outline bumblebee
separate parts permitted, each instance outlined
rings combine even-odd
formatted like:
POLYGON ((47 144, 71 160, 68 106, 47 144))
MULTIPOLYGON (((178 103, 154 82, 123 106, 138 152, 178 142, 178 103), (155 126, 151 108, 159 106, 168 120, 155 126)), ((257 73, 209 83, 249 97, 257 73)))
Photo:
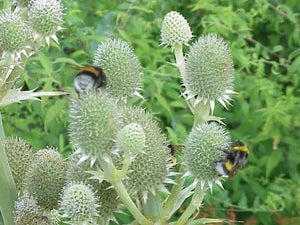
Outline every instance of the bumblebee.
POLYGON ((232 146, 231 150, 221 150, 225 153, 226 157, 222 160, 216 162, 216 168, 215 166, 217 173, 221 176, 228 176, 231 180, 233 177, 239 169, 245 165, 249 154, 249 150, 246 146, 246 144, 241 141, 238 141, 232 146))
POLYGON ((78 70, 78 74, 76 76, 74 80, 74 88, 77 93, 90 90, 93 89, 97 90, 99 88, 105 88, 106 86, 106 76, 104 72, 101 68, 96 66, 89 65, 81 68, 75 68, 78 70))

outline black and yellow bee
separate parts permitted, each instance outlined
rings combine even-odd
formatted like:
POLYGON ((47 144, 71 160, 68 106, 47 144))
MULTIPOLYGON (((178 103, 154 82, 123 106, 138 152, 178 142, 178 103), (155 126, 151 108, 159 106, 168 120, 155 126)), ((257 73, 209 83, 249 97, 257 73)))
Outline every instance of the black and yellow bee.
POLYGON ((81 68, 76 67, 74 68, 78 70, 78 73, 75 78, 74 81, 74 88, 77 93, 90 90, 93 89, 97 90, 99 88, 105 88, 106 86, 106 76, 104 72, 100 67, 96 66, 89 65, 81 68))
POLYGON ((231 180, 233 177, 239 169, 245 165, 249 154, 249 150, 246 146, 246 144, 241 141, 240 141, 235 142, 235 143, 230 150, 222 150, 225 154, 226 155, 224 159, 216 162, 216 169, 217 173, 221 176, 228 176, 231 180))

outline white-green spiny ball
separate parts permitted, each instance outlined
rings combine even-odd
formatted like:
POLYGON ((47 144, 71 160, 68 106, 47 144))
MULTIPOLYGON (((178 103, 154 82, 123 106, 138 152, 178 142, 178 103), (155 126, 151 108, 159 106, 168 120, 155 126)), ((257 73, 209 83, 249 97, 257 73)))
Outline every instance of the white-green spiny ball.
POLYGON ((70 218, 70 222, 73 224, 87 224, 90 222, 94 221, 94 217, 98 215, 97 210, 98 206, 97 203, 97 199, 93 190, 91 186, 82 182, 77 183, 71 183, 67 185, 64 189, 60 206, 61 211, 64 212, 64 217, 70 218))
POLYGON ((14 54, 20 52, 26 48, 28 44, 29 31, 28 27, 22 20, 19 14, 17 13, 11 12, 8 10, 4 10, 0 11, 0 48, 5 52, 10 54, 14 54))
POLYGON ((26 175, 25 186, 26 190, 33 196, 37 199, 39 205, 40 205, 47 209, 51 209, 55 208, 60 197, 61 192, 66 180, 65 176, 67 164, 65 160, 61 156, 58 152, 52 149, 43 149, 45 150, 40 150, 35 154, 31 165, 26 175))
POLYGON ((29 144, 24 140, 20 138, 16 138, 10 137, 11 138, 6 138, 4 141, 4 148, 6 152, 13 177, 18 191, 22 191, 24 184, 24 178, 27 170, 32 161, 33 157, 33 153, 31 148, 29 144))
POLYGON ((20 7, 27 7, 25 8, 29 7, 32 1, 33 0, 14 0, 14 4, 18 5, 20 7))
POLYGON ((120 121, 118 109, 116 103, 103 93, 97 94, 94 92, 88 92, 90 93, 80 95, 80 97, 74 98, 71 105, 69 119, 69 127, 71 143, 75 149, 78 149, 87 156, 96 157, 102 157, 104 153, 109 153, 116 148, 114 140, 116 138, 117 132, 120 126, 120 121))
POLYGON ((234 69, 229 47, 224 41, 223 39, 214 34, 200 36, 198 39, 190 48, 186 61, 186 73, 183 77, 183 82, 190 96, 195 96, 199 99, 210 101, 217 99, 223 99, 228 90, 232 90, 234 76, 234 69))
POLYGON ((58 0, 33 0, 30 5, 28 16, 29 16, 29 22, 33 28, 39 35, 43 37, 47 37, 53 35, 59 30, 62 23, 63 9, 62 3, 58 0))
POLYGON ((173 47, 176 45, 181 45, 187 43, 191 40, 192 36, 192 33, 188 23, 184 17, 180 14, 178 12, 172 11, 165 16, 165 17, 162 24, 161 32, 161 36, 162 44, 169 45, 173 47))
POLYGON ((93 187, 94 190, 96 191, 97 203, 99 206, 98 214, 104 220, 113 216, 113 212, 117 210, 120 203, 117 192, 112 188, 107 188, 111 186, 108 182, 104 181, 100 183, 99 180, 89 179, 92 175, 86 172, 87 171, 95 170, 95 164, 92 168, 89 161, 85 161, 79 164, 78 163, 80 156, 73 154, 69 159, 69 166, 67 172, 67 176, 68 182, 85 182, 93 187))
POLYGON ((15 225, 44 225, 49 224, 48 221, 43 219, 43 214, 42 216, 43 211, 39 205, 37 203, 36 199, 28 194, 29 193, 25 193, 23 196, 18 199, 15 203, 14 215, 14 219, 15 225))
POLYGON ((121 110, 123 116, 122 118, 124 124, 136 123, 140 124, 145 134, 145 147, 142 153, 139 153, 134 159, 129 168, 128 181, 127 185, 129 190, 131 194, 139 193, 143 193, 158 189, 160 188, 168 174, 169 151, 166 143, 166 139, 158 125, 151 115, 140 108, 124 106, 121 110))
POLYGON ((145 143, 145 134, 142 127, 139 124, 135 123, 130 123, 121 129, 118 134, 117 139, 117 145, 119 150, 125 152, 131 153, 134 154, 140 152, 144 149, 145 143))
POLYGON ((185 147, 183 151, 183 161, 192 175, 199 181, 204 182, 212 183, 219 178, 218 174, 215 168, 216 166, 216 161, 224 159, 224 154, 221 149, 228 149, 230 145, 230 138, 229 134, 223 127, 216 123, 213 122, 208 124, 206 123, 200 125, 193 129, 189 135, 185 144, 185 147))
POLYGON ((137 57, 135 55, 132 48, 124 41, 119 39, 109 39, 106 41, 101 43, 97 49, 94 61, 94 65, 100 66, 104 71, 106 75, 107 81, 107 85, 106 89, 109 94, 113 97, 119 99, 125 99, 129 96, 131 96, 140 89, 141 85, 142 73, 142 69, 137 57))

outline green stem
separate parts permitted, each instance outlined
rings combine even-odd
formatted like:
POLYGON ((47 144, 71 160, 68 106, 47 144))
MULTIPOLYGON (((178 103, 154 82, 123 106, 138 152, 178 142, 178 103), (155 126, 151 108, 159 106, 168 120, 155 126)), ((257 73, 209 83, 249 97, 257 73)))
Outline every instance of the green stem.
POLYGON ((15 184, 11 173, 6 154, 3 144, 3 141, 5 137, 2 121, 1 114, 0 115, 0 172, 0 208, 4 222, 5 225, 12 225, 14 224, 13 215, 14 203, 17 198, 17 192, 15 184))
POLYGON ((175 181, 175 185, 173 186, 170 194, 166 200, 163 207, 165 220, 168 220, 172 215, 172 211, 177 200, 179 194, 183 186, 185 181, 185 177, 183 175, 184 169, 183 171, 182 166, 179 171, 179 173, 175 181))
POLYGON ((209 116, 210 108, 208 101, 205 105, 203 102, 200 102, 195 106, 194 111, 194 120, 193 129, 197 127, 200 124, 207 122, 209 120, 209 116))
POLYGON ((204 197, 205 193, 204 189, 201 188, 198 184, 195 190, 194 194, 191 201, 189 205, 185 210, 184 212, 180 217, 174 224, 175 225, 182 225, 186 224, 186 223, 190 217, 195 211, 196 210, 200 207, 204 197))
POLYGON ((150 225, 153 223, 147 219, 140 211, 137 207, 132 200, 125 187, 122 181, 122 179, 123 171, 117 170, 114 165, 110 157, 107 157, 108 160, 105 160, 101 159, 100 162, 102 168, 104 172, 106 179, 112 184, 119 196, 121 200, 126 207, 131 213, 138 222, 142 225, 150 225))

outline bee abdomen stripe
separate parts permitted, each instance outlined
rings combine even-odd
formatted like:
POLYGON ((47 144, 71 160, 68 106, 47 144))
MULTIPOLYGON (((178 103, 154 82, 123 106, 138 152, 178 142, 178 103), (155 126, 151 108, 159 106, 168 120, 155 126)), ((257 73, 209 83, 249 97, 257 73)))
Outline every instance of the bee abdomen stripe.
POLYGON ((246 153, 249 154, 249 151, 247 147, 245 146, 235 146, 234 145, 233 150, 237 151, 241 151, 246 153))
POLYGON ((83 68, 79 70, 79 74, 80 73, 90 72, 92 75, 97 76, 98 76, 98 72, 95 68, 91 67, 83 67, 83 68))

